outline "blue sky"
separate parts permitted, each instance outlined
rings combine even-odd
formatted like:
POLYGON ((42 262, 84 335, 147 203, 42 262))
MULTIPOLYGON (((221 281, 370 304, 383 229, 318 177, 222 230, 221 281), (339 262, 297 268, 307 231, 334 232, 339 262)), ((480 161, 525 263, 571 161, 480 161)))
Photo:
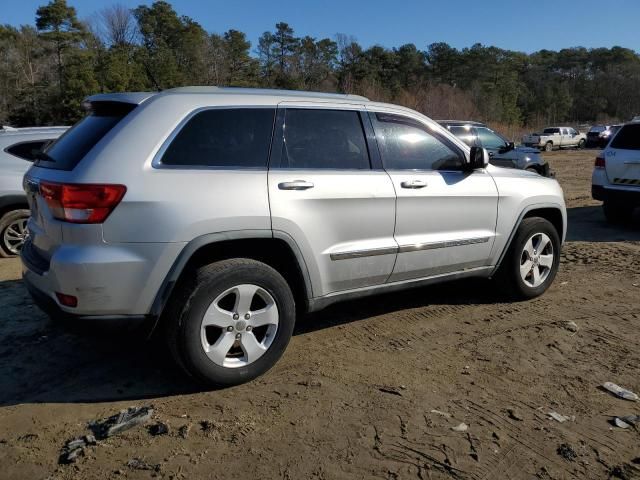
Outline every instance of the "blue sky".
MULTIPOLYGON (((640 51, 640 0, 472 0, 384 0, 314 0, 244 0, 240 1, 198 0, 173 0, 172 4, 178 13, 192 17, 209 32, 223 32, 232 28, 246 32, 254 48, 259 35, 266 30, 272 30, 277 21, 287 21, 295 30, 297 35, 309 35, 317 37, 332 37, 338 32, 353 35, 364 46, 378 44, 388 47, 414 42, 421 50, 432 42, 443 41, 460 48, 479 43, 528 52, 576 46, 595 47, 609 47, 618 45, 640 51)), ((37 7, 47 0, 0 0, 0 24, 33 24, 37 7)), ((119 3, 131 7, 152 2, 139 0, 68 0, 78 11, 80 18, 86 18, 110 3, 119 3)))

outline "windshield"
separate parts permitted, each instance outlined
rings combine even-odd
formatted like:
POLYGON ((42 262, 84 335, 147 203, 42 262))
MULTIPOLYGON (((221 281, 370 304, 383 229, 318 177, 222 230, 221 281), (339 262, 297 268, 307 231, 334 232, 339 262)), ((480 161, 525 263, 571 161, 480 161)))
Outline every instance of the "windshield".
POLYGON ((101 102, 101 104, 93 104, 91 113, 77 123, 39 155, 35 165, 39 167, 61 170, 72 170, 107 133, 133 109, 136 105, 108 102, 101 102))

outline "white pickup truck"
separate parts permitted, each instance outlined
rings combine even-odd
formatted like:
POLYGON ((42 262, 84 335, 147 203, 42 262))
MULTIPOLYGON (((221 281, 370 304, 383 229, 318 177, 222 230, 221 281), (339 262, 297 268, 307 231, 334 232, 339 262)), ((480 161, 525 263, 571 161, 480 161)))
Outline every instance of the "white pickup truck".
POLYGON ((523 136, 522 140, 522 144, 526 146, 539 148, 549 152, 555 149, 570 148, 584 148, 586 141, 586 135, 578 132, 573 127, 548 127, 543 130, 542 134, 535 133, 523 136))

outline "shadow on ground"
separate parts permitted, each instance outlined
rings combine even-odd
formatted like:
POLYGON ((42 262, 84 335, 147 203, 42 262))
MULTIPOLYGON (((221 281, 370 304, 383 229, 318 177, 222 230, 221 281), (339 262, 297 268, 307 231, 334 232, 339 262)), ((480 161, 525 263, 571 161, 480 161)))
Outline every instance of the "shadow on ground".
POLYGON ((618 226, 607 223, 601 206, 582 206, 567 209, 568 223, 567 241, 608 242, 635 241, 640 241, 640 209, 636 209, 633 221, 624 226, 618 226))
MULTIPOLYGON (((0 305, 4 306, 4 319, 0 325, 0 406, 28 403, 82 403, 135 400, 201 392, 202 387, 189 380, 172 361, 168 351, 159 338, 145 339, 144 335, 102 329, 98 331, 85 328, 77 329, 51 321, 33 305, 21 281, 0 282, 0 305)), ((496 297, 486 280, 465 280, 366 299, 344 302, 300 319, 294 335, 305 334, 391 312, 431 304, 470 304, 495 302, 496 297)))

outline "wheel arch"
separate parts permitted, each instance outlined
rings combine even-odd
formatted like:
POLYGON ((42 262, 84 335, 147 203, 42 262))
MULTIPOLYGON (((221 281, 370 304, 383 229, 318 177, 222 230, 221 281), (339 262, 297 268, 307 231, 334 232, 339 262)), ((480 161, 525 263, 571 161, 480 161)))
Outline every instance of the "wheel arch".
POLYGON ((163 281, 153 302, 150 315, 156 319, 160 318, 176 286, 190 273, 200 266, 221 260, 232 258, 248 258, 263 262, 275 269, 285 278, 292 291, 298 307, 307 311, 312 294, 312 288, 309 273, 300 249, 292 238, 282 233, 274 236, 272 230, 253 230, 249 231, 235 231, 204 235, 193 240, 184 247, 163 281))
POLYGON ((492 277, 498 270, 506 254, 509 249, 518 229, 525 218, 539 217, 548 220, 556 229, 563 244, 566 232, 566 219, 561 206, 556 204, 535 204, 524 208, 517 220, 501 253, 494 269, 491 274, 492 277))
POLYGON ((20 209, 29 209, 26 195, 9 195, 0 197, 0 218, 8 212, 13 210, 20 209))

